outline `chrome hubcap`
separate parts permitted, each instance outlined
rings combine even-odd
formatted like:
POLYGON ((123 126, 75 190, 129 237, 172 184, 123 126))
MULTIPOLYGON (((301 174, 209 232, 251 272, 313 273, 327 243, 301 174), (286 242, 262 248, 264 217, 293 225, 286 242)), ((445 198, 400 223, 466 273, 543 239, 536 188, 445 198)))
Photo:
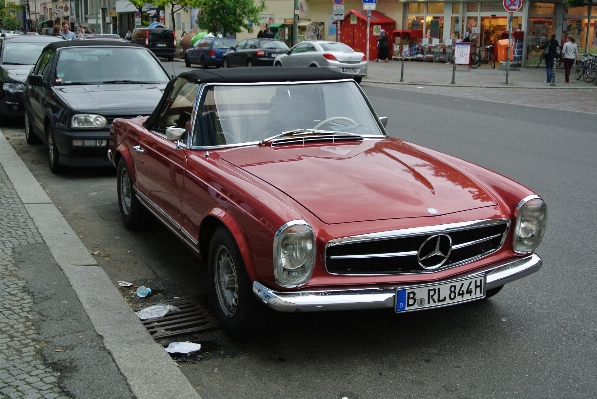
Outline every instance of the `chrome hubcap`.
POLYGON ((217 295, 220 307, 227 317, 233 317, 237 311, 238 301, 238 284, 236 270, 232 257, 227 248, 223 246, 219 246, 216 252, 215 259, 215 272, 214 281, 217 295))

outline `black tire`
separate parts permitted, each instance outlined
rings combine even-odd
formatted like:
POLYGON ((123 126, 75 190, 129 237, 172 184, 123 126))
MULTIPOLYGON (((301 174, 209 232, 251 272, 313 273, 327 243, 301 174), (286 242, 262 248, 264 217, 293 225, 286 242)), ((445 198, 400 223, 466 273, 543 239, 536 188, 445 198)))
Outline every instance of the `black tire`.
POLYGON ((171 62, 173 61, 174 57, 175 56, 171 55, 167 57, 167 60, 171 62))
POLYGON ((279 62, 277 62, 273 65, 276 67, 282 67, 282 64, 279 62))
POLYGON ((251 59, 248 59, 246 63, 246 66, 249 67, 253 67, 253 63, 251 59))
POLYGON ((491 54, 489 57, 489 61, 490 65, 494 70, 495 68, 495 60, 493 56, 491 54))
POLYGON ((48 123, 46 127, 47 142, 48 146, 49 164, 50 169, 53 174, 58 174, 62 172, 64 168, 60 164, 60 157, 58 149, 56 144, 55 137, 52 126, 48 123))
POLYGON ((204 57, 202 56, 201 55, 200 64, 202 69, 208 69, 208 66, 206 62, 204 57))
POLYGON ((588 65, 587 71, 585 73, 583 77, 583 80, 587 83, 592 83, 595 79, 597 76, 597 63, 593 63, 588 65))
POLYGON ((187 55, 185 55, 185 66, 187 67, 191 67, 191 65, 190 60, 189 60, 187 55))
POLYGON ((117 169, 117 189, 118 203, 122 221, 126 228, 133 230, 138 230, 146 226, 150 218, 149 212, 144 207, 136 196, 134 192, 133 186, 128 167, 124 159, 120 159, 117 169))
POLYGON ((576 64, 575 75, 576 80, 580 80, 580 79, 583 75, 583 64, 584 63, 580 62, 576 64))
POLYGON ((470 67, 474 69, 480 66, 480 60, 478 54, 474 53, 472 54, 471 55, 471 62, 470 67))
POLYGON ((26 142, 31 145, 38 144, 41 142, 40 138, 37 136, 33 130, 33 126, 32 125, 28 114, 26 110, 25 113, 25 134, 26 142))
POLYGON ((361 83, 362 79, 362 77, 354 77, 355 83, 356 81, 359 85, 361 83))
POLYGON ((503 285, 498 287, 490 289, 489 288, 486 292, 486 296, 485 299, 491 298, 492 297, 499 293, 503 288, 504 287, 503 285))
POLYGON ((226 59, 225 57, 222 62, 222 67, 224 68, 228 68, 230 67, 228 61, 227 57, 226 59))
POLYGON ((233 237, 228 230, 220 226, 214 233, 210 242, 208 263, 209 283, 208 282, 211 300, 214 306, 217 317, 223 329, 234 339, 245 341, 257 335, 267 324, 268 315, 271 311, 257 301, 252 291, 252 285, 246 270, 239 250, 233 237))

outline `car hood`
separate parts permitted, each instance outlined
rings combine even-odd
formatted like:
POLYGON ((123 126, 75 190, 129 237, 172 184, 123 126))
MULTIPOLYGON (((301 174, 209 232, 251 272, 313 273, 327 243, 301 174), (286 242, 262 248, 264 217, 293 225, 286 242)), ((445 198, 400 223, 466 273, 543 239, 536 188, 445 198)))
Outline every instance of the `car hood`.
POLYGON ((8 76, 9 80, 17 81, 24 83, 27 77, 28 76, 33 65, 2 65, 0 75, 4 76, 4 77, 8 76))
POLYGON ((408 218, 430 216, 428 209, 433 207, 440 215, 496 205, 496 201, 487 191, 464 172, 406 143, 396 139, 366 140, 355 144, 324 145, 305 147, 292 146, 286 147, 246 147, 222 153, 222 158, 284 192, 324 222, 329 224, 351 222, 408 218))
POLYGON ((162 96, 166 84, 113 84, 109 85, 98 85, 60 86, 54 87, 55 92, 71 107, 75 110, 79 112, 99 113, 109 115, 148 115, 152 113, 162 96))

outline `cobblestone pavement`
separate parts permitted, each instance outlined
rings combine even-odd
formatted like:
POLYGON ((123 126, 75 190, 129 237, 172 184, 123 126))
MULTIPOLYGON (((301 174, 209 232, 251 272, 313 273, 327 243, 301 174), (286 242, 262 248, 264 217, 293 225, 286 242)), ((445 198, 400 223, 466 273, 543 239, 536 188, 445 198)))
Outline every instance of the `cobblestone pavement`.
POLYGON ((37 318, 33 310, 33 297, 27 290, 25 281, 17 276, 17 268, 13 259, 13 251, 17 246, 41 243, 42 239, 12 186, 2 167, 0 165, 0 395, 3 399, 12 398, 32 399, 37 398, 68 398, 58 385, 58 374, 44 364, 40 353, 44 344, 38 340, 38 332, 33 321, 37 318))
POLYGON ((509 85, 505 85, 505 71, 484 66, 480 68, 468 70, 466 66, 457 66, 454 85, 451 84, 453 66, 449 64, 439 64, 416 62, 405 62, 403 77, 404 82, 400 82, 401 70, 401 61, 393 61, 386 63, 369 63, 368 75, 364 82, 370 84, 379 84, 401 90, 421 92, 462 98, 546 108, 566 111, 581 112, 597 114, 597 86, 576 80, 572 76, 569 84, 563 84, 564 74, 562 69, 555 70, 557 84, 553 86, 542 81, 545 77, 545 68, 524 68, 509 73, 509 85))

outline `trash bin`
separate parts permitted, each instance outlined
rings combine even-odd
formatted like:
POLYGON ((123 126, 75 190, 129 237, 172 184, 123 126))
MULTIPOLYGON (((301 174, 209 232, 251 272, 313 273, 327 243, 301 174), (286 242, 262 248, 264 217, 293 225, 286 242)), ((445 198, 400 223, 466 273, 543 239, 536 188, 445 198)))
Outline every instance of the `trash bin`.
MULTIPOLYGON (((498 40, 498 61, 502 62, 506 62, 507 60, 507 55, 508 39, 502 39, 498 40)), ((510 51, 510 60, 514 59, 513 58, 513 46, 511 46, 510 51)))

